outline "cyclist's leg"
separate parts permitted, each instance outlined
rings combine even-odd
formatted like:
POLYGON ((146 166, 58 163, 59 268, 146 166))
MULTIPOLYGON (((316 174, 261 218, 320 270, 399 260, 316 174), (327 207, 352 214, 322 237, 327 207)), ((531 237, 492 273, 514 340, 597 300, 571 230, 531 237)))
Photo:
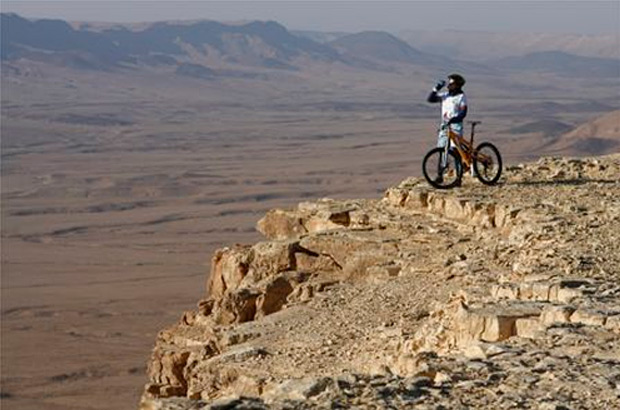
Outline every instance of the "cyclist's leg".
POLYGON ((449 140, 447 130, 443 129, 439 129, 438 136, 437 147, 443 148, 444 147, 448 144, 449 140))
MULTIPOLYGON (((441 159, 438 163, 438 169, 436 182, 442 183, 443 179, 443 174, 448 164, 448 160, 447 151, 446 149, 446 154, 442 155, 441 159)), ((449 143, 449 139, 448 134, 446 129, 440 129, 438 135, 437 147, 441 148, 445 148, 449 143)))
MULTIPOLYGON (((462 123, 455 123, 450 125, 450 129, 460 137, 462 138, 463 134, 463 127, 462 123)), ((450 142, 450 149, 456 151, 457 151, 453 142, 451 140, 450 142)), ((457 163, 457 172, 461 173, 460 169, 461 169, 461 162, 457 163)))

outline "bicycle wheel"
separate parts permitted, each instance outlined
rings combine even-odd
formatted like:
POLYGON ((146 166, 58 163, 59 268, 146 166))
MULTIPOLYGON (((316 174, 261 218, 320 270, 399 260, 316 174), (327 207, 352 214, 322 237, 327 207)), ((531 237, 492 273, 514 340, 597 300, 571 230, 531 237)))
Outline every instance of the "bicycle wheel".
POLYGON ((423 163, 423 175, 430 185, 438 189, 448 189, 457 186, 460 182, 462 175, 462 170, 460 158, 454 151, 448 151, 447 157, 445 148, 436 147, 428 152, 424 158, 423 163))
POLYGON ((492 185, 498 181, 501 175, 502 169, 502 159, 498 149, 492 144, 488 142, 482 142, 476 149, 474 159, 474 169, 477 177, 483 184, 492 185))

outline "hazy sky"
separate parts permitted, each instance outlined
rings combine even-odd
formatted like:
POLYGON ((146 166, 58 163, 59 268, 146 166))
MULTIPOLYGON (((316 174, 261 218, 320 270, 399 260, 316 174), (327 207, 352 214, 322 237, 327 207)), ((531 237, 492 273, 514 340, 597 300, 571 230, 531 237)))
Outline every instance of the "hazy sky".
POLYGON ((274 1, 249 0, 241 1, 177 1, 171 0, 149 1, 136 0, 116 1, 89 0, 73 1, 41 0, 1 0, 1 12, 15 12, 28 18, 57 18, 74 21, 134 22, 168 20, 209 19, 221 21, 247 20, 254 19, 278 21, 290 29, 301 29, 325 31, 340 31, 385 30, 394 32, 411 29, 448 29, 490 31, 574 33, 592 34, 620 32, 620 0, 604 1, 521 1, 517 0, 473 1, 464 0, 448 1, 306 1, 302 0, 274 1))

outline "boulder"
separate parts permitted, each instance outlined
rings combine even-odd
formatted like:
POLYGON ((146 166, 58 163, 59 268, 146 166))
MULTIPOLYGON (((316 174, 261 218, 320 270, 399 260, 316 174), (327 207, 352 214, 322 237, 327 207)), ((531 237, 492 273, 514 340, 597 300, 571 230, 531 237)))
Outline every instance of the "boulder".
POLYGON ((314 214, 304 221, 304 226, 307 231, 312 233, 321 232, 337 229, 349 226, 351 222, 350 214, 350 210, 322 210, 314 214))
POLYGON ((295 255, 295 262, 297 270, 303 272, 320 272, 324 273, 337 272, 342 270, 342 267, 338 265, 332 257, 328 255, 305 252, 297 252, 295 255))
POLYGON ((299 249, 299 242, 295 240, 285 240, 283 241, 272 241, 260 242, 251 247, 251 261, 248 268, 247 277, 245 278, 244 285, 249 286, 275 274, 296 269, 296 261, 295 254, 299 249))
POLYGON ((327 389, 335 387, 335 382, 330 378, 324 377, 322 378, 312 378, 292 379, 281 383, 275 387, 265 395, 266 400, 276 398, 281 399, 285 398, 289 400, 300 401, 305 401, 321 393, 327 389))
POLYGON ((152 354, 148 369, 148 377, 150 382, 145 389, 145 393, 151 397, 157 397, 155 398, 165 397, 184 396, 187 391, 187 382, 184 375, 184 369, 190 355, 190 351, 159 348, 155 348, 152 354))
POLYGON ((515 334, 520 337, 529 338, 533 338, 537 337, 544 328, 541 324, 541 322, 538 317, 532 318, 529 317, 525 318, 517 318, 514 324, 515 328, 515 334))
POLYGON ((607 318, 605 314, 601 312, 589 309, 577 309, 570 317, 570 323, 578 323, 589 326, 604 326, 607 318))
POLYGON ((263 293, 257 298, 256 307, 256 316, 259 317, 271 314, 280 310, 286 302, 289 295, 294 290, 289 278, 284 275, 280 275, 269 279, 264 285, 263 293))
POLYGON ((457 314, 455 319, 456 325, 456 337, 458 345, 463 345, 473 341, 498 342, 517 335, 516 321, 520 319, 537 319, 540 314, 540 308, 533 306, 526 306, 518 305, 514 306, 488 305, 481 308, 469 309, 460 309, 457 314))
POLYGON ((297 238, 307 232, 303 225, 301 216, 297 212, 286 211, 278 209, 268 211, 265 216, 258 221, 257 226, 257 230, 270 240, 283 240, 297 238))
POLYGON ((231 292, 227 292, 221 299, 217 301, 213 311, 213 316, 216 323, 226 325, 234 323, 241 323, 254 320, 256 313, 256 302, 261 293, 256 290, 245 288, 241 288, 231 292))
POLYGON ((232 248, 217 249, 212 259, 211 269, 207 283, 207 297, 217 299, 221 298, 227 290, 233 290, 237 288, 245 277, 248 271, 252 253, 250 246, 236 246, 232 248))
POLYGON ((564 305, 548 305, 543 308, 541 315, 540 320, 543 325, 548 326, 552 325, 556 323, 567 323, 570 321, 570 317, 575 310, 575 308, 570 306, 564 305))

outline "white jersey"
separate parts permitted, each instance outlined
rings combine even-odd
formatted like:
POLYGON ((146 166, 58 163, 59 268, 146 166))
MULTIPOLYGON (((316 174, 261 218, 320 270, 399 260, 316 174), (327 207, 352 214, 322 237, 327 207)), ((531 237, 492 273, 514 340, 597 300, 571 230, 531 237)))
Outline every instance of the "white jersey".
POLYGON ((463 113, 467 108, 467 102, 466 97, 464 93, 460 93, 456 95, 451 95, 446 91, 437 93, 437 97, 441 99, 441 106, 442 122, 447 123, 451 119, 463 113))

